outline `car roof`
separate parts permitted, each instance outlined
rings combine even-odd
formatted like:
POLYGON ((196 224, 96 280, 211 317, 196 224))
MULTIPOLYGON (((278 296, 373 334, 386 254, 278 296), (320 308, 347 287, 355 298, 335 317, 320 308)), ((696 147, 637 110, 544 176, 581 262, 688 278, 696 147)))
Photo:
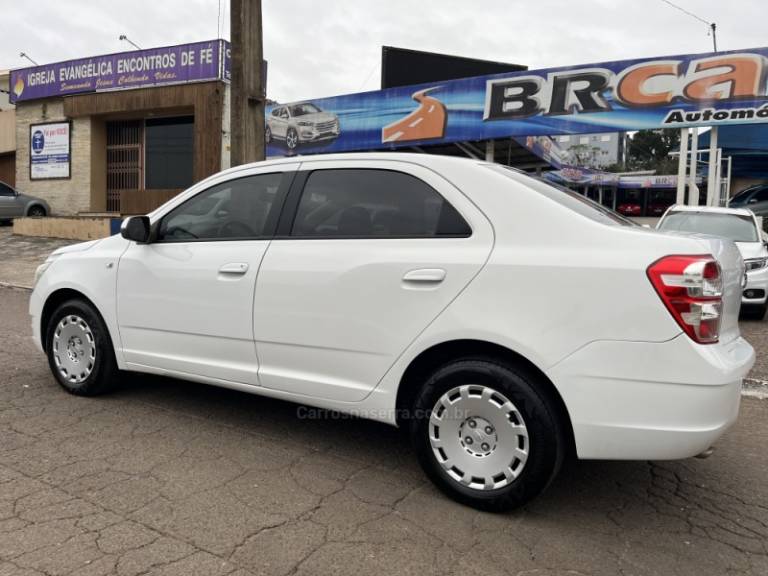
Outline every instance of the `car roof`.
POLYGON ((668 210, 668 212, 693 212, 708 213, 725 214, 754 217, 752 210, 741 208, 718 207, 699 206, 673 205, 668 210))
POLYGON ((266 159, 267 160, 241 165, 227 169, 222 173, 229 173, 254 167, 271 166, 278 166, 282 164, 289 164, 298 162, 305 163, 313 163, 348 160, 391 161, 400 161, 429 167, 450 165, 465 165, 472 164, 479 165, 488 163, 482 160, 463 157, 417 153, 393 152, 355 152, 351 153, 318 154, 300 155, 266 159))

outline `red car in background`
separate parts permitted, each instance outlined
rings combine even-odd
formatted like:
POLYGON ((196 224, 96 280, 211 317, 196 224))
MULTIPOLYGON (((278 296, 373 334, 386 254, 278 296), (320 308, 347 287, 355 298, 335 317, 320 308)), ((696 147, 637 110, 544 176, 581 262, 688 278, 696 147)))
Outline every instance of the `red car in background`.
POLYGON ((633 202, 626 202, 618 205, 617 210, 619 213, 625 216, 640 216, 642 212, 642 208, 641 204, 633 202))

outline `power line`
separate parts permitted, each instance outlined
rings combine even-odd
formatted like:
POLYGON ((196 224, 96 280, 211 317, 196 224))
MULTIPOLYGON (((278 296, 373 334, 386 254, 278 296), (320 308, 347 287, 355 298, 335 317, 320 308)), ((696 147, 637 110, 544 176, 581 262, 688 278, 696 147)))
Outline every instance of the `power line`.
POLYGON ((711 25, 711 23, 697 15, 678 5, 674 3, 669 0, 661 0, 661 1, 678 10, 692 17, 709 26, 711 25))
POLYGON ((716 27, 716 23, 711 22, 676 4, 669 0, 661 0, 661 1, 679 11, 705 24, 710 28, 713 40, 714 51, 717 52, 716 27))

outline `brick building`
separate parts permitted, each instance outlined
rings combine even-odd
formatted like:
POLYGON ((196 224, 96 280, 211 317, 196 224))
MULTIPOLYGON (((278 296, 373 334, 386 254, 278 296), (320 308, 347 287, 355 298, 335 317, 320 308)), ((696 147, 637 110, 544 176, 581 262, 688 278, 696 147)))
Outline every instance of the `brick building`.
POLYGON ((71 215, 89 213, 136 214, 150 211, 189 186, 229 165, 229 121, 228 44, 221 39, 193 44, 114 54, 17 70, 11 72, 10 93, 15 105, 16 187, 23 192, 46 199, 54 215, 71 215), (43 136, 46 127, 54 127, 66 134, 49 154, 46 148, 52 140, 43 136))

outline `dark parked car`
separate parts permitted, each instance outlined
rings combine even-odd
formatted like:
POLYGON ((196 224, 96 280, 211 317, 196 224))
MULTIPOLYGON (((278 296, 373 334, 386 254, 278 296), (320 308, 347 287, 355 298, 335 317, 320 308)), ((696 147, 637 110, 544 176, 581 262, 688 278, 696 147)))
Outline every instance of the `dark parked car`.
POLYGON ((9 220, 20 217, 42 217, 46 216, 50 213, 50 209, 48 205, 44 200, 21 193, 5 183, 0 182, 0 222, 9 220))
POLYGON ((768 185, 756 185, 747 188, 736 194, 729 202, 728 206, 734 208, 745 208, 749 209, 758 216, 768 216, 768 185))

